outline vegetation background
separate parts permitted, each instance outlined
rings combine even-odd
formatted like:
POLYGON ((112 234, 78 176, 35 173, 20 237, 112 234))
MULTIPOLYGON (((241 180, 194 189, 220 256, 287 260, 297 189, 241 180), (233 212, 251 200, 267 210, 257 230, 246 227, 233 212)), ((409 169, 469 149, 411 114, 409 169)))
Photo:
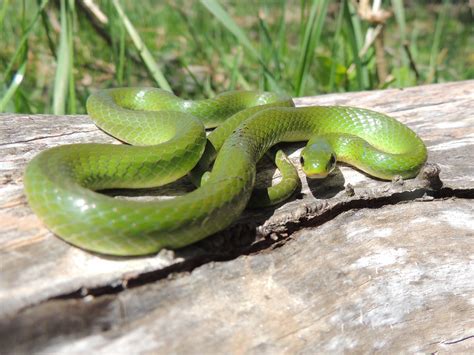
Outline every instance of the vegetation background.
POLYGON ((47 113, 83 113, 89 92, 97 89, 120 86, 157 86, 186 98, 203 98, 226 90, 247 89, 284 91, 294 96, 394 87, 401 87, 474 78, 473 1, 347 0, 334 1, 324 0, 200 0, 137 1, 115 0, 0 0, 0 21, 1 37, 0 58, 0 112, 47 113))

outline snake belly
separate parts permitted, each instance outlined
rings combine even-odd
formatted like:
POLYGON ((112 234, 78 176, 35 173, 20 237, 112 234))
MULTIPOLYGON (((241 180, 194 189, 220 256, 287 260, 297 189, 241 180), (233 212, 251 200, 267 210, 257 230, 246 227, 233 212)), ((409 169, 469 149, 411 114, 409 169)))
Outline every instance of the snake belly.
POLYGON ((290 98, 270 93, 233 92, 218 96, 214 99, 190 102, 158 89, 124 88, 97 92, 90 97, 87 104, 88 112, 99 127, 122 140, 135 145, 87 144, 74 144, 52 148, 40 153, 28 164, 24 178, 25 190, 30 206, 50 230, 69 243, 90 251, 112 255, 142 255, 154 253, 163 248, 179 248, 193 243, 225 228, 235 221, 246 207, 255 184, 256 164, 269 148, 279 142, 305 141, 316 135, 328 136, 332 141, 339 160, 351 164, 372 175, 385 179, 398 175, 408 178, 416 176, 427 157, 425 145, 414 132, 394 119, 373 111, 353 107, 321 106, 294 108, 290 98), (211 174, 206 184, 187 194, 173 199, 147 202, 117 199, 95 191, 112 188, 141 188, 163 185, 184 175, 197 164, 207 142, 202 120, 206 126, 216 126, 229 117, 241 114, 248 109, 252 113, 238 121, 235 129, 229 130, 219 149, 211 174))

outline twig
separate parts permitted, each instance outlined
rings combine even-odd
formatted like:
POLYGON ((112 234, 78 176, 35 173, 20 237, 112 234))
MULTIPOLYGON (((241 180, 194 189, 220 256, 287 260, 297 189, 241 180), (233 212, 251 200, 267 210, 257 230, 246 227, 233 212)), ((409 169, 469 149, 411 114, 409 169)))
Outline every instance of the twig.
POLYGON ((108 24, 108 19, 107 17, 93 1, 94 0, 78 0, 78 3, 81 8, 89 14, 93 19, 99 23, 104 26, 108 24))
POLYGON ((106 27, 109 22, 107 17, 100 9, 92 0, 78 0, 77 2, 80 8, 84 13, 92 26, 101 37, 110 45, 112 45, 112 39, 109 33, 107 32, 106 27))
MULTIPOLYGON (((108 18, 93 1, 94 0, 78 0, 79 7, 84 13, 89 21, 100 37, 102 37, 109 46, 112 46, 112 39, 109 33, 106 28, 109 22, 108 18)), ((131 60, 137 64, 142 64, 141 60, 136 56, 128 50, 126 50, 126 54, 131 60)))
POLYGON ((404 48, 406 52, 407 56, 409 60, 410 66, 414 73, 417 80, 421 79, 420 78, 420 75, 415 62, 412 55, 408 42, 404 42, 403 45, 404 48))
POLYGON ((380 32, 380 35, 376 37, 375 42, 376 67, 378 79, 379 79, 379 83, 384 83, 386 80, 388 74, 387 63, 385 59, 384 43, 383 32, 383 25, 382 28, 380 32))
MULTIPOLYGON (((385 23, 392 15, 392 13, 381 8, 381 0, 374 0, 371 8, 369 4, 370 0, 360 0, 358 7, 358 13, 361 18, 362 19, 376 26, 375 28, 371 27, 367 30, 364 46, 362 48, 359 53, 359 57, 362 58, 373 44, 375 48, 377 75, 380 83, 385 83, 388 76, 387 64, 385 58, 385 53, 383 37, 383 32, 385 23)), ((348 73, 351 73, 355 68, 354 62, 348 69, 348 73)))

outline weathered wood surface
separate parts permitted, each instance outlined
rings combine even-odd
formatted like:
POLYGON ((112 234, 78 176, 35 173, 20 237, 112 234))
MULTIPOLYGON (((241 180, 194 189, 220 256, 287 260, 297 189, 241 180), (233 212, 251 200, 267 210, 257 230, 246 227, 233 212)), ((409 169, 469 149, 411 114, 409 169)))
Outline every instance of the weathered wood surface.
MULTIPOLYGON (((0 115, 0 349, 7 352, 52 351, 72 352, 95 351, 204 353, 233 352, 267 353, 369 351, 444 351, 465 352, 474 349, 474 202, 474 173, 472 155, 474 140, 474 81, 467 81, 406 89, 329 95, 298 99, 297 105, 351 105, 373 109, 390 114, 413 128, 428 144, 429 162, 423 176, 415 180, 387 182, 374 180, 348 167, 342 167, 323 183, 303 182, 301 194, 279 208, 247 212, 229 229, 196 245, 177 251, 164 251, 155 256, 140 258, 105 258, 72 247, 50 234, 29 210, 22 191, 22 172, 29 159, 44 148, 72 142, 114 142, 84 116, 66 117, 16 115, 0 115), (442 186, 436 178, 439 167, 442 186)), ((171 187, 146 192, 146 199, 162 193, 170 195, 189 191, 190 187, 185 180, 171 187)), ((271 180, 274 168, 263 164, 262 180, 271 180)), ((299 144, 286 149, 297 162, 299 144)))

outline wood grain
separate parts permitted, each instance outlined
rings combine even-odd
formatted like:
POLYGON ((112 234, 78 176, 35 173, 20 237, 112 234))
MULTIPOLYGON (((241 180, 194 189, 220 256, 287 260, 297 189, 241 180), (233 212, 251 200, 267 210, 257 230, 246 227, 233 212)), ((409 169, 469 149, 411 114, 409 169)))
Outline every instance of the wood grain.
MULTIPOLYGON (((429 163, 421 177, 413 180, 386 182, 374 180, 344 165, 324 182, 308 183, 302 175, 302 191, 292 200, 276 208, 247 212, 230 228, 200 243, 177 251, 163 251, 154 256, 139 258, 109 258, 85 252, 65 243, 48 232, 28 208, 22 189, 22 174, 27 162, 42 149, 63 144, 82 142, 116 142, 93 125, 86 116, 0 115, 0 349, 9 352, 54 351, 151 352, 206 353, 231 352, 261 353, 371 351, 433 352, 438 351, 467 352, 474 347, 474 265, 474 219, 473 215, 474 175, 472 156, 474 141, 474 80, 404 89, 326 95, 297 99, 297 105, 352 105, 384 112, 407 124, 419 134, 428 145, 429 163)), ((118 198, 156 199, 158 195, 184 194, 192 188, 185 178, 177 183, 164 188, 137 192, 113 191, 118 198)), ((269 161, 261 163, 260 182, 265 183, 279 178, 269 161)), ((285 149, 297 164, 300 145, 289 145, 285 149)))

